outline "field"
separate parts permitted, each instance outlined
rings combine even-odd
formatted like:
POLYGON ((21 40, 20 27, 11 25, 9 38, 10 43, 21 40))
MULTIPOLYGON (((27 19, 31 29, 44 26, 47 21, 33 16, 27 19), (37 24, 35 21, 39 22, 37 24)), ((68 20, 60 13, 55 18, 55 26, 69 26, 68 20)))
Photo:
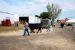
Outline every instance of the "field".
POLYGON ((16 27, 14 26, 9 27, 3 26, 0 25, 0 33, 3 32, 15 31, 23 29, 23 26, 16 27))

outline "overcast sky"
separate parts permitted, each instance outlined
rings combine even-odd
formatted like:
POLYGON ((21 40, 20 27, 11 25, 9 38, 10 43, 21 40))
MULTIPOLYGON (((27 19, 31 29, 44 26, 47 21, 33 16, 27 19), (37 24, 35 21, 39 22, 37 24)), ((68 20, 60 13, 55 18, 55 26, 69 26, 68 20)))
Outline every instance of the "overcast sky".
MULTIPOLYGON (((62 11, 59 17, 62 18, 69 17, 70 18, 74 18, 75 16, 75 0, 0 0, 0 11, 8 12, 14 14, 19 15, 32 16, 37 15, 35 14, 39 15, 41 12, 46 11, 47 11, 46 5, 47 7, 48 2, 51 3, 53 3, 59 6, 62 10, 62 11)), ((1 14, 1 13, 0 12, 0 14, 1 14)))

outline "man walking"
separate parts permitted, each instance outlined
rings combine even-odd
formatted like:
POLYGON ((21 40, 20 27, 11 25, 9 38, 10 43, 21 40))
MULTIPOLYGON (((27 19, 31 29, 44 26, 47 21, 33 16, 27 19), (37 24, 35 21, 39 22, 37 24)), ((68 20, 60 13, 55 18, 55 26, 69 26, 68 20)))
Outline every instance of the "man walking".
POLYGON ((27 31, 29 37, 29 34, 30 36, 29 32, 28 28, 29 30, 29 26, 27 22, 25 21, 24 27, 25 27, 24 31, 24 35, 23 35, 24 37, 27 31))
POLYGON ((50 31, 51 21, 52 20, 48 20, 47 31, 50 31))

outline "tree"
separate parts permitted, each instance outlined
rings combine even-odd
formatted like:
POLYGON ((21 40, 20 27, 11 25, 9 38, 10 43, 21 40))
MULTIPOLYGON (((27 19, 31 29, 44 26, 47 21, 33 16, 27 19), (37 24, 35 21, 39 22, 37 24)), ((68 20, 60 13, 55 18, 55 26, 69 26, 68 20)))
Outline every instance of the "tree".
POLYGON ((35 15, 35 17, 39 17, 41 16, 35 15))
POLYGON ((57 6, 53 4, 50 5, 48 2, 47 9, 49 13, 49 17, 50 16, 52 21, 52 25, 54 25, 54 21, 61 12, 61 9, 57 6))
POLYGON ((43 12, 40 14, 40 18, 45 19, 47 18, 50 19, 49 14, 48 12, 43 12))
POLYGON ((51 19, 51 17, 50 17, 48 12, 44 12, 40 13, 40 16, 36 15, 34 16, 37 17, 44 19, 51 19))

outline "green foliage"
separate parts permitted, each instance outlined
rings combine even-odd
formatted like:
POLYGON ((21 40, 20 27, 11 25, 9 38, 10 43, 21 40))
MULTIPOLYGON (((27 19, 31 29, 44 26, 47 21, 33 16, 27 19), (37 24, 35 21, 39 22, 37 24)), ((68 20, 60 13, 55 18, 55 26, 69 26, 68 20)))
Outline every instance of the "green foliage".
POLYGON ((41 16, 35 15, 35 17, 39 17, 41 16))
POLYGON ((39 14, 41 15, 40 16, 36 15, 34 16, 37 17, 44 19, 51 19, 51 17, 48 12, 43 12, 39 14))
POLYGON ((46 19, 51 19, 52 21, 52 26, 54 23, 54 21, 58 16, 61 12, 61 10, 58 6, 54 4, 49 4, 48 2, 47 8, 48 12, 43 12, 39 15, 41 16, 36 15, 34 16, 44 19, 48 18, 46 19))
POLYGON ((43 12, 40 14, 40 18, 44 19, 48 18, 49 19, 52 17, 49 17, 49 13, 47 12, 43 12))
POLYGON ((61 12, 61 10, 57 5, 51 4, 48 3, 47 7, 48 13, 49 11, 49 16, 51 16, 52 22, 52 26, 54 22, 54 21, 58 16, 61 12))

